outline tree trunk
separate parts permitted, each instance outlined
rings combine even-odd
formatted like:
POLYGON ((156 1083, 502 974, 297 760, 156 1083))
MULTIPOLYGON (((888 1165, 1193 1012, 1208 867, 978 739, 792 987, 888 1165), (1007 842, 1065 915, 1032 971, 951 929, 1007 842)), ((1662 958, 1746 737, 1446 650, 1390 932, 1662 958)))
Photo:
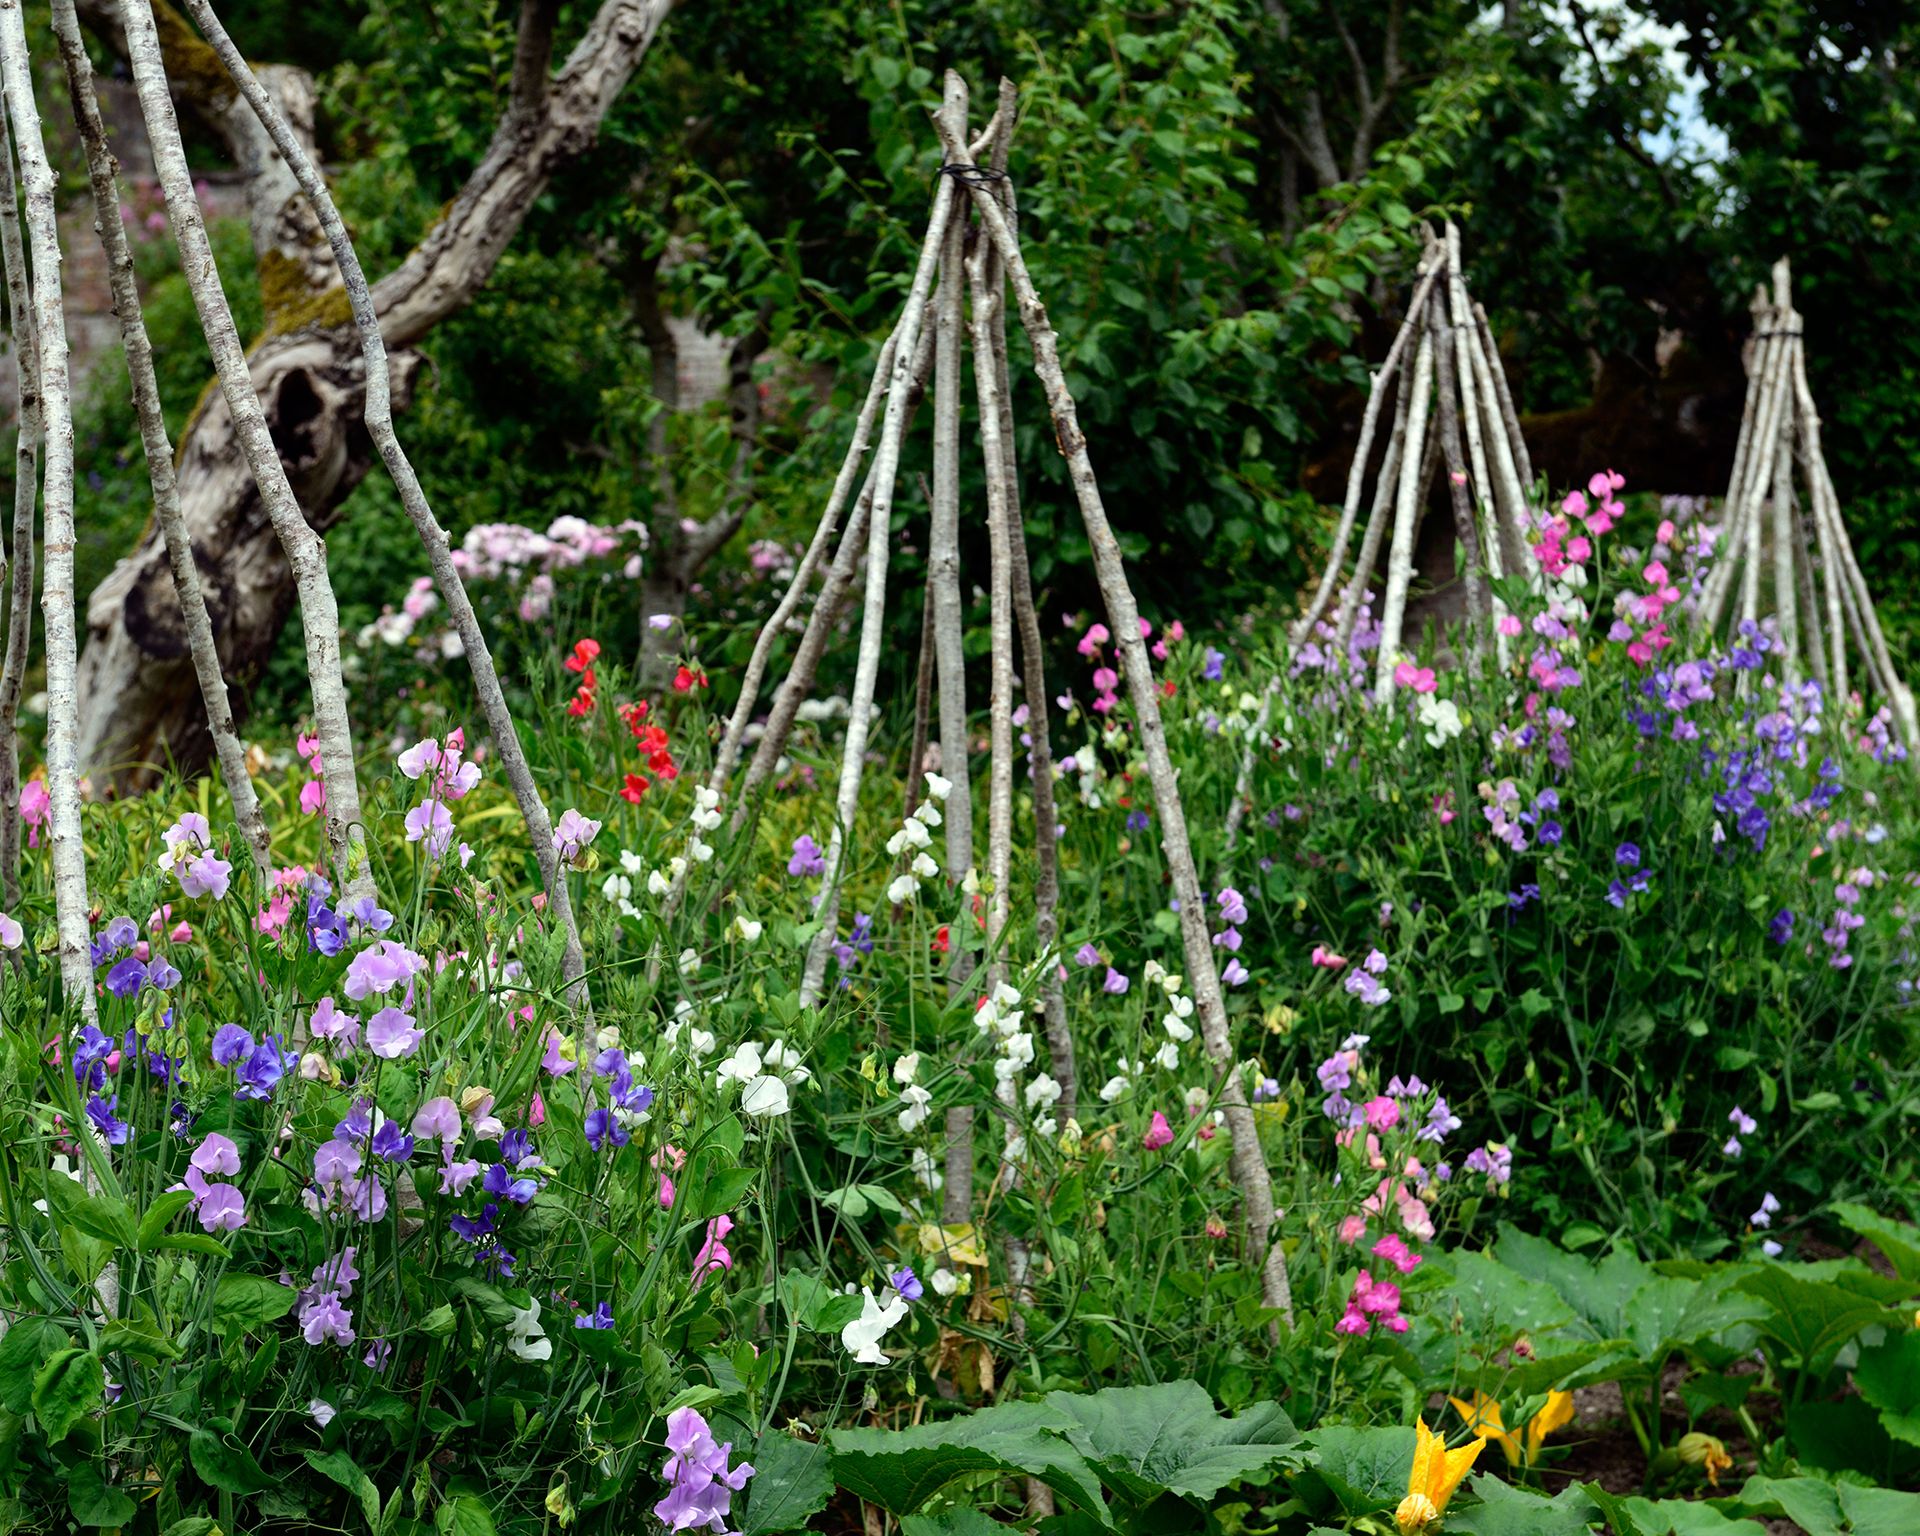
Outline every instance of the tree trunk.
MULTIPOLYGON (((248 196, 268 320, 247 361, 272 437, 310 526, 322 533, 339 519, 342 503, 371 466, 360 345, 336 265, 293 177, 209 50, 164 3, 156 9, 169 76, 176 88, 194 94, 201 116, 224 124, 236 159, 249 174, 248 196)), ((671 6, 670 0, 604 0, 581 39, 538 101, 519 100, 504 114, 486 154, 438 224, 372 294, 394 362, 396 407, 405 405, 417 359, 404 352, 474 297, 554 172, 590 149, 599 124, 636 69, 671 6)), ((95 590, 87 606, 87 644, 80 663, 80 757, 99 787, 128 791, 151 785, 168 759, 192 770, 207 762, 211 745, 194 680, 163 540, 155 527, 95 590)), ((197 551, 225 672, 244 717, 248 690, 263 670, 294 600, 291 571, 253 485, 226 404, 215 392, 190 420, 180 445, 178 475, 182 512, 197 551)), ((304 113, 287 99, 297 71, 262 72, 297 126, 304 113)), ((81 9, 112 46, 121 40, 95 0, 81 9)))

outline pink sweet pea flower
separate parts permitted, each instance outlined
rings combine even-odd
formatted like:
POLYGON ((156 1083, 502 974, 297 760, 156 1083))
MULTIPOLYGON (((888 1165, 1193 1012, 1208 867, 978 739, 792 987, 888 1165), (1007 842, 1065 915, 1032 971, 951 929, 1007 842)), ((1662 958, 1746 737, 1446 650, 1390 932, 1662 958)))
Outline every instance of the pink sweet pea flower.
POLYGON ((1346 959, 1320 945, 1316 945, 1313 949, 1310 962, 1312 966, 1336 971, 1345 967, 1348 963, 1346 959))
POLYGON ((1410 689, 1414 692, 1423 694, 1435 692, 1437 685, 1434 669, 1418 667, 1411 662, 1402 662, 1395 667, 1394 680, 1397 686, 1410 689))
POLYGON ((1149 1129, 1142 1138, 1143 1149, 1151 1151, 1159 1150, 1171 1144, 1174 1138, 1171 1126, 1162 1112, 1157 1110, 1152 1113, 1149 1129))
POLYGON ((696 1287, 712 1273, 730 1270, 734 1259, 723 1240, 734 1228, 735 1224, 730 1215, 721 1215, 710 1220, 707 1225, 705 1240, 694 1261, 693 1276, 696 1287))

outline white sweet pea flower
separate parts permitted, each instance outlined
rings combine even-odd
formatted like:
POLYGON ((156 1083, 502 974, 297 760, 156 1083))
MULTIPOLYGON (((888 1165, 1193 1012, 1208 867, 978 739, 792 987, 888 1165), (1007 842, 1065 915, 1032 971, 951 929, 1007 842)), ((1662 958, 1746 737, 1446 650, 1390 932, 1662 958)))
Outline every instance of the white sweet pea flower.
POLYGON ((958 1291, 960 1282, 958 1277, 949 1269, 943 1267, 935 1269, 930 1277, 930 1282, 937 1295, 944 1297, 950 1297, 958 1291))
POLYGON ((930 828, 938 827, 943 824, 942 812, 933 800, 924 800, 917 806, 912 814, 912 819, 930 828))
POLYGON ((909 866, 913 874, 922 879, 931 879, 939 874, 939 866, 926 852, 919 852, 914 858, 909 866))
POLYGON ((695 948, 690 946, 682 950, 677 962, 679 973, 685 976, 695 976, 701 967, 701 956, 695 948))
POLYGON ((741 1112, 757 1118, 772 1118, 788 1113, 790 1106, 788 1084, 777 1076, 759 1076, 746 1083, 741 1096, 741 1112))
POLYGON ((619 856, 619 862, 623 871, 629 875, 640 875, 644 869, 644 861, 633 850, 621 849, 619 856))
POLYGON ((762 1049, 756 1042, 743 1042, 732 1054, 719 1065, 716 1072, 716 1083, 722 1087, 731 1082, 745 1083, 760 1076, 762 1071, 762 1049))
POLYGON ((1127 1076, 1115 1075, 1100 1089, 1099 1096, 1103 1102, 1110 1104, 1116 1102, 1130 1091, 1131 1083, 1127 1076))
POLYGON ((552 1344, 539 1326, 540 1304, 535 1297, 526 1309, 516 1309, 508 1331, 508 1348, 520 1360, 532 1362, 545 1361, 552 1356, 552 1344))
POLYGON ((759 921, 748 918, 745 914, 737 914, 733 925, 739 937, 748 944, 757 943, 763 932, 763 924, 759 921))
POLYGON ((1024 1093, 1025 1101, 1029 1111, 1051 1105, 1061 1099, 1062 1087, 1051 1075, 1041 1074, 1027 1083, 1024 1093))
POLYGON ((688 1053, 697 1060, 712 1054, 717 1048, 717 1039, 714 1033, 697 1027, 690 1030, 688 1038, 688 1053))
POLYGON ((844 1346, 856 1362, 884 1366, 888 1358, 879 1347, 880 1338, 893 1326, 904 1318, 908 1310, 908 1303, 896 1293, 883 1304, 876 1299, 871 1289, 863 1287, 862 1315, 843 1326, 841 1337, 844 1346))
POLYGON ((1152 1059, 1157 1065, 1167 1070, 1173 1070, 1178 1064, 1178 1049, 1175 1043, 1169 1039, 1155 1054, 1152 1059))
POLYGON ((781 1040, 776 1040, 764 1052, 764 1071, 781 1076, 788 1084, 796 1086, 810 1079, 812 1073, 802 1065, 800 1055, 781 1040))
POLYGON ((916 1084, 909 1084, 902 1090, 901 1099, 904 1107, 896 1118, 902 1133, 913 1134, 929 1119, 932 1096, 928 1090, 916 1084))
POLYGON ((910 874, 904 874, 895 878, 888 887, 886 893, 888 902, 893 905, 904 905, 913 901, 918 891, 918 881, 910 874))
POLYGON ((893 1066, 891 1075, 895 1084, 908 1085, 915 1081, 920 1062, 920 1052, 909 1052, 898 1058, 893 1066))
POLYGON ((946 801, 952 789, 951 781, 934 772, 928 771, 924 777, 929 796, 933 801, 942 802, 946 801))
POLYGON ((1194 1030, 1175 1013, 1170 1012, 1163 1017, 1163 1027, 1171 1040, 1182 1043, 1189 1041, 1194 1037, 1194 1030))

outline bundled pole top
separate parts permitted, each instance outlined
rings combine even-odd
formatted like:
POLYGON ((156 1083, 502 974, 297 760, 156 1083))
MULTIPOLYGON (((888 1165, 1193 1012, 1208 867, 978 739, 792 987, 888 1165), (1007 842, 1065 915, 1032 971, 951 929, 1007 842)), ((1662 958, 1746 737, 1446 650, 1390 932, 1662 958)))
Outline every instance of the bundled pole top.
POLYGON ((1695 604, 1695 622, 1712 637, 1774 654, 1785 682, 1796 687, 1808 676, 1829 700, 1845 701, 1863 671, 1867 688, 1890 709, 1899 737, 1911 752, 1918 738, 1913 697, 1897 672, 1846 526, 1821 446, 1821 423, 1806 374, 1803 318, 1792 305, 1790 264, 1784 256, 1771 268, 1771 286, 1755 286, 1745 405, 1711 567, 1695 604))
POLYGON ((1373 662, 1373 690, 1382 703, 1392 697, 1402 646, 1419 529, 1431 487, 1444 466, 1460 559, 1458 573, 1465 597, 1466 648, 1477 662, 1490 640, 1502 668, 1509 662, 1509 640, 1497 622, 1505 614, 1495 586, 1505 575, 1529 570, 1532 469, 1508 383, 1483 309, 1470 299, 1464 277, 1459 230, 1450 222, 1440 232, 1429 229, 1405 321, 1372 382, 1328 561, 1306 611, 1292 630, 1293 647, 1327 646, 1357 673, 1364 666, 1355 641, 1383 544, 1387 545, 1384 595, 1373 662), (1344 588, 1339 585, 1365 490, 1381 417, 1390 398, 1395 406, 1361 542, 1344 588))

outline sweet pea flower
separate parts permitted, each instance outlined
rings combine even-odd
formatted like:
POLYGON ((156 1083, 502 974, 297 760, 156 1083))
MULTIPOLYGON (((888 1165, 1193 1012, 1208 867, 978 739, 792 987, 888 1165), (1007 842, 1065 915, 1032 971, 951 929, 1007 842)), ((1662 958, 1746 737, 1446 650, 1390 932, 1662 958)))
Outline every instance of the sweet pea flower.
POLYGON ((1160 1150, 1171 1144, 1174 1138, 1171 1127, 1164 1114, 1158 1110, 1152 1112, 1149 1128, 1143 1137, 1141 1145, 1145 1150, 1152 1151, 1160 1150))
POLYGON ((417 1028, 415 1018, 396 1007, 388 1006, 374 1014, 367 1027, 367 1045, 374 1055, 390 1060, 413 1055, 424 1037, 424 1030, 417 1028))

